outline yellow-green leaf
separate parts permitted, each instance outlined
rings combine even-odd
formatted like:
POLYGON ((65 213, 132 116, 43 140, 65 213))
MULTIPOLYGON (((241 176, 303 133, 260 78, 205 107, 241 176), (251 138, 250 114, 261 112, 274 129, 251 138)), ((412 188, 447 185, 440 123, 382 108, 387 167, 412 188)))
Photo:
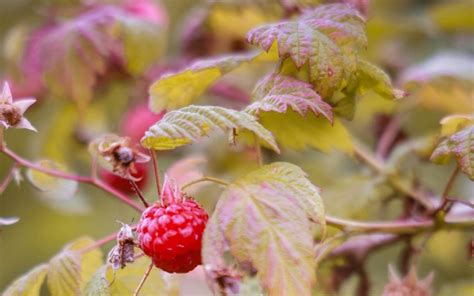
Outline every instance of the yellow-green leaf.
POLYGON ((328 152, 335 149, 351 154, 353 150, 353 144, 348 132, 339 119, 335 118, 332 125, 325 117, 319 117, 312 113, 309 113, 303 116, 294 111, 289 109, 286 113, 272 112, 266 112, 260 111, 258 117, 261 124, 272 133, 279 144, 284 147, 296 150, 301 150, 309 148, 315 148, 324 152, 328 152))
POLYGON ((245 112, 238 111, 215 106, 190 106, 167 113, 164 117, 147 131, 141 141, 143 146, 150 149, 159 150, 167 150, 186 145, 198 140, 207 135, 213 130, 218 129, 225 131, 237 130, 237 135, 239 130, 244 130, 252 132, 267 145, 279 153, 278 147, 271 133, 258 123, 255 117, 245 112))
POLYGON ((441 126, 442 124, 441 132, 441 136, 448 136, 453 134, 465 127, 474 124, 474 115, 468 115, 456 114, 458 115, 453 115, 445 117, 440 121, 441 126))
POLYGON ((316 279, 315 271, 316 267, 314 252, 314 237, 318 227, 324 233, 325 225, 324 207, 319 193, 319 189, 308 180, 306 174, 297 166, 287 163, 274 163, 260 168, 240 178, 229 186, 223 193, 209 222, 204 235, 203 246, 203 259, 207 272, 224 267, 224 252, 228 249, 235 259, 241 263, 248 263, 256 269, 259 280, 269 295, 310 295, 312 286, 316 279))
POLYGON ((40 289, 46 275, 48 268, 48 264, 41 264, 31 270, 26 274, 17 279, 3 292, 2 296, 40 296, 40 289))
POLYGON ((97 248, 84 253, 79 252, 95 243, 91 238, 83 237, 69 244, 57 255, 50 260, 47 278, 47 285, 52 296, 73 295, 80 295, 86 283, 90 281, 96 271, 102 264, 102 252, 97 248))
MULTIPOLYGON (((141 257, 131 264, 128 264, 124 269, 120 269, 114 272, 110 265, 105 265, 98 269, 91 281, 87 285, 85 289, 84 295, 89 296, 127 295, 132 295, 135 290, 138 286, 151 261, 148 257, 141 257)), ((179 295, 179 288, 174 277, 154 267, 140 291, 140 296, 170 296, 179 295)))
POLYGON ((359 59, 357 65, 357 76, 358 80, 357 93, 360 94, 365 94, 368 90, 372 90, 381 96, 385 98, 392 99, 399 99, 405 97, 405 92, 401 90, 395 89, 392 84, 389 76, 382 70, 378 67, 371 63, 362 59, 359 59))
POLYGON ((191 103, 219 78, 223 75, 237 68, 243 64, 254 61, 265 61, 267 55, 273 55, 271 53, 252 52, 238 55, 231 55, 198 61, 189 67, 179 72, 163 76, 152 84, 149 90, 150 98, 149 105, 151 110, 155 112, 160 112, 164 110, 171 110, 187 106, 191 103))
MULTIPOLYGON (((77 189, 78 184, 76 181, 63 179, 46 174, 34 169, 28 169, 27 174, 26 174, 29 180, 35 187, 44 192, 49 197, 53 199, 60 200, 68 199, 74 196, 77 189)), ((65 172, 65 167, 62 165, 52 161, 48 160, 42 160, 37 162, 36 161, 36 165, 46 169, 65 172)))

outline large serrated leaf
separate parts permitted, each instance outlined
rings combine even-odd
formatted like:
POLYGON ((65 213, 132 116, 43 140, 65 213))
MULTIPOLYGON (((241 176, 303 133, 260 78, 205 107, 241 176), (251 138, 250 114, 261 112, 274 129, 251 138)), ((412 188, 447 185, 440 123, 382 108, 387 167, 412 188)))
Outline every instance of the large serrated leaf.
POLYGON ((309 148, 314 148, 326 152, 330 152, 333 148, 349 154, 353 153, 353 144, 349 133, 339 119, 335 118, 332 125, 326 118, 318 117, 312 113, 308 113, 303 117, 295 111, 288 109, 285 113, 273 112, 275 111, 266 112, 260 111, 258 117, 261 124, 272 133, 280 146, 295 150, 301 150, 309 148))
MULTIPOLYGON (((135 290, 138 286, 146 270, 151 262, 149 258, 145 257, 141 257, 131 264, 128 264, 126 268, 113 271, 110 265, 105 265, 98 269, 96 273, 86 287, 84 293, 85 296, 98 296, 121 295, 132 295, 135 290)), ((141 296, 175 296, 179 295, 179 288, 175 280, 171 275, 167 274, 156 268, 153 268, 140 291, 141 296)))
POLYGON ((190 106, 167 113, 164 117, 147 131, 141 141, 142 145, 150 149, 159 150, 167 150, 186 145, 198 140, 207 135, 213 130, 218 129, 225 131, 240 130, 244 130, 252 132, 261 140, 275 151, 280 152, 271 133, 259 124, 255 117, 245 112, 238 111, 215 106, 190 106))
POLYGON ((200 95, 215 81, 225 74, 239 67, 243 64, 248 62, 265 60, 267 54, 254 52, 237 55, 229 55, 217 58, 202 60, 196 62, 189 67, 179 72, 166 75, 154 82, 149 89, 150 97, 149 105, 151 110, 155 112, 160 112, 164 110, 172 110, 189 105, 194 99, 200 95))
POLYGON ((269 295, 310 295, 311 287, 315 281, 315 267, 316 263, 313 252, 315 231, 319 225, 323 232, 325 228, 324 208, 319 193, 319 189, 308 180, 306 174, 297 166, 287 163, 276 163, 262 167, 244 176, 227 187, 218 203, 205 231, 203 243, 203 260, 207 270, 225 268, 224 251, 229 250, 235 259, 242 264, 249 264, 257 270, 257 276, 269 295))
POLYGON ((443 164, 449 161, 450 157, 454 156, 460 169, 472 180, 474 180, 474 125, 470 125, 442 140, 438 145, 431 156, 431 160, 436 163, 443 164))
POLYGON ((278 53, 281 58, 291 57, 298 69, 309 63, 309 79, 315 86, 318 93, 325 97, 331 95, 333 91, 339 88, 344 78, 348 78, 351 73, 356 67, 356 58, 354 54, 358 48, 365 45, 366 39, 364 29, 364 20, 355 9, 343 4, 334 4, 332 5, 322 5, 315 9, 307 11, 298 19, 294 21, 286 21, 274 24, 264 25, 249 32, 247 36, 248 41, 252 44, 258 45, 263 49, 268 51, 276 41, 278 45, 278 53))
POLYGON ((57 255, 50 260, 47 278, 47 285, 52 296, 73 295, 80 295, 86 283, 90 281, 96 271, 102 264, 102 252, 98 249, 94 249, 84 253, 80 251, 95 243, 92 239, 85 237, 77 240, 69 244, 57 255))
POLYGON ((3 292, 2 296, 40 296, 40 289, 46 275, 48 268, 48 264, 42 264, 34 268, 24 275, 17 279, 3 292))
POLYGON ((258 82, 252 94, 252 100, 256 101, 245 109, 247 112, 254 115, 258 115, 260 111, 268 112, 273 111, 281 113, 285 113, 289 107, 302 116, 305 116, 309 110, 316 115, 322 115, 332 122, 333 116, 330 105, 323 101, 319 95, 314 90, 311 84, 299 80, 292 77, 275 74, 271 74, 258 82))

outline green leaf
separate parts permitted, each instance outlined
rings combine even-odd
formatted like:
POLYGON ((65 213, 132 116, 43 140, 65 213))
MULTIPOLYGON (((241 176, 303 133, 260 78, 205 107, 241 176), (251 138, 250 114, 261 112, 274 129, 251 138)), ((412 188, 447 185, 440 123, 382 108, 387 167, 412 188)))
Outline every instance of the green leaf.
POLYGON ((470 125, 442 140, 438 145, 431 156, 431 161, 439 164, 443 164, 448 162, 451 156, 455 157, 458 165, 463 172, 472 180, 474 180, 474 125, 470 125))
POLYGON ((149 90, 150 96, 149 106, 151 110, 158 113, 164 110, 172 110, 184 107, 188 105, 205 91, 218 79, 225 74, 237 68, 243 64, 255 61, 261 61, 267 59, 268 54, 256 52, 252 52, 238 55, 229 55, 216 58, 201 60, 193 64, 189 67, 181 71, 163 76, 152 84, 149 90))
POLYGON ((190 106, 167 113, 164 117, 147 131, 141 141, 143 146, 150 149, 159 150, 167 150, 186 145, 198 140, 207 135, 214 129, 219 129, 223 131, 242 130, 246 130, 252 132, 274 150, 280 152, 271 133, 260 125, 253 116, 244 112, 233 110, 215 106, 190 106))
POLYGON ((90 281, 96 271, 102 264, 102 252, 96 248, 84 253, 79 252, 94 244, 94 242, 91 238, 83 237, 69 244, 57 255, 50 260, 47 278, 47 284, 51 295, 80 295, 86 283, 90 281))
MULTIPOLYGON (((26 174, 29 181, 38 189, 44 192, 50 198, 56 200, 62 200, 69 199, 73 197, 77 190, 78 183, 72 180, 68 180, 52 176, 31 168, 28 169, 26 174)), ((52 161, 48 160, 40 160, 35 164, 45 169, 60 171, 65 172, 65 167, 62 165, 52 161)))
POLYGON ((17 279, 3 292, 2 296, 39 296, 41 287, 45 278, 48 268, 48 264, 42 264, 34 268, 24 275, 17 279))
POLYGON ((316 87, 316 91, 323 97, 327 97, 340 87, 343 80, 348 78, 356 68, 356 59, 354 54, 359 47, 365 47, 366 39, 364 28, 365 21, 356 10, 347 5, 341 4, 334 4, 330 5, 322 5, 315 9, 306 11, 301 17, 294 21, 284 21, 279 23, 260 26, 248 33, 247 38, 250 43, 258 46, 267 51, 277 42, 279 56, 283 59, 289 56, 294 62, 298 70, 308 63, 309 78, 311 83, 316 87))
MULTIPOLYGON (((96 273, 87 285, 85 289, 84 295, 89 296, 127 295, 132 295, 135 290, 138 286, 146 270, 151 262, 149 258, 145 257, 141 257, 131 264, 128 264, 126 268, 118 270, 114 273, 110 265, 105 265, 98 269, 96 273)), ((175 280, 175 278, 156 268, 153 268, 140 291, 140 296, 168 296, 179 295, 179 288, 175 280)))
POLYGON ((309 110, 316 115, 322 115, 332 122, 333 118, 330 105, 323 101, 319 95, 314 91, 312 85, 289 76, 285 76, 276 74, 271 74, 258 82, 252 94, 252 100, 256 102, 247 107, 245 111, 253 115, 258 115, 260 111, 268 112, 272 111, 281 113, 285 113, 289 107, 302 116, 305 116, 309 110))
POLYGON ((261 124, 272 133, 280 146, 295 150, 301 150, 309 148, 315 148, 327 153, 334 149, 342 151, 352 155, 353 148, 353 144, 348 132, 339 119, 335 118, 332 125, 326 118, 318 117, 311 112, 303 116, 292 110, 288 110, 284 113, 274 112, 275 111, 267 112, 260 111, 258 117, 261 124))
POLYGON ((304 172, 297 166, 287 163, 274 163, 263 167, 240 178, 229 186, 223 193, 206 228, 203 241, 203 261, 208 271, 225 267, 224 253, 228 250, 239 263, 250 265, 256 269, 259 280, 269 295, 310 295, 311 288, 316 279, 315 271, 316 265, 314 254, 314 238, 318 227, 324 233, 325 223, 324 209, 318 188, 311 183, 304 172))
POLYGON ((392 85, 390 77, 382 70, 373 64, 369 62, 359 58, 357 65, 357 76, 358 80, 357 87, 357 93, 361 95, 365 94, 368 90, 372 90, 384 98, 391 99, 401 99, 406 95, 404 91, 396 89, 392 85))
POLYGON ((445 117, 440 121, 441 126, 442 124, 441 132, 441 136, 448 136, 453 134, 470 125, 474 125, 474 115, 466 115, 456 114, 458 115, 453 115, 445 117))

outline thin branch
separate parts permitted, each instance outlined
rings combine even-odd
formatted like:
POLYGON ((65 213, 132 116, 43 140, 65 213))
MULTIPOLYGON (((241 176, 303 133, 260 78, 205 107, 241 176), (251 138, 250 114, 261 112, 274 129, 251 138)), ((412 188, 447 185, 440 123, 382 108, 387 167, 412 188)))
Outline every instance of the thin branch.
POLYGON ((211 182, 225 186, 228 186, 229 184, 229 183, 223 180, 217 178, 206 176, 203 177, 198 179, 197 179, 186 184, 180 187, 183 190, 187 188, 198 183, 205 182, 211 182))
POLYGON ((441 197, 442 201, 441 205, 438 208, 433 214, 433 216, 435 216, 440 212, 446 209, 446 213, 448 210, 449 204, 451 203, 448 197, 449 194, 454 184, 459 172, 460 171, 459 166, 456 165, 455 169, 454 169, 449 178, 446 184, 441 197))
POLYGON ((110 234, 99 240, 95 241, 95 243, 90 245, 85 248, 80 250, 80 253, 83 254, 91 251, 95 249, 99 248, 108 243, 115 240, 117 236, 118 232, 116 232, 111 234, 110 234))
POLYGON ((82 176, 71 174, 65 172, 52 169, 46 168, 42 166, 31 162, 21 157, 9 149, 4 145, 0 150, 2 152, 13 160, 19 165, 44 173, 51 176, 56 177, 63 179, 71 180, 92 185, 110 194, 124 203, 128 205, 133 208, 139 212, 143 212, 143 208, 132 200, 130 198, 114 188, 100 180, 87 176, 82 176))
POLYGON ((261 148, 258 138, 256 134, 254 134, 254 139, 256 154, 257 158, 257 162, 260 167, 263 165, 262 149, 261 148))
POLYGON ((153 169, 155 180, 157 191, 157 193, 161 201, 161 183, 159 173, 159 169, 157 157, 155 151, 151 149, 149 149, 149 153, 150 153, 152 159, 153 169))
POLYGON ((363 161, 371 167, 374 171, 387 177, 387 179, 393 187, 402 193, 405 194, 418 202, 422 205, 429 210, 433 210, 433 206, 426 196, 415 190, 406 187, 397 177, 392 174, 388 173, 385 169, 384 164, 371 154, 367 152, 363 149, 361 147, 355 146, 354 151, 357 157, 363 161))
POLYGON ((376 154, 379 158, 384 159, 388 154, 390 150, 390 148, 393 144, 395 140, 400 129, 400 117, 398 116, 393 116, 387 126, 385 128, 376 148, 376 154))
MULTIPOLYGON (((380 233, 401 234, 413 234, 428 230, 435 229, 439 226, 437 222, 431 219, 422 221, 408 220, 390 222, 380 221, 362 222, 344 219, 326 215, 326 221, 328 225, 332 226, 345 231, 355 231, 365 233, 372 233, 376 232, 380 233)), ((448 228, 468 229, 474 227, 474 219, 470 219, 456 220, 454 216, 450 219, 446 219, 444 226, 448 228)))
POLYGON ((135 291, 134 290, 133 296, 138 296, 139 294, 140 289, 142 288, 152 269, 153 267, 153 262, 151 262, 148 267, 139 284, 135 291))
POLYGON ((0 195, 4 192, 14 177, 15 171, 18 167, 17 163, 15 162, 10 169, 7 175, 0 184, 0 195))
POLYGON ((149 205, 142 193, 140 189, 134 180, 129 180, 133 188, 137 195, 140 199, 144 205, 144 206, 148 208, 149 206, 149 205))

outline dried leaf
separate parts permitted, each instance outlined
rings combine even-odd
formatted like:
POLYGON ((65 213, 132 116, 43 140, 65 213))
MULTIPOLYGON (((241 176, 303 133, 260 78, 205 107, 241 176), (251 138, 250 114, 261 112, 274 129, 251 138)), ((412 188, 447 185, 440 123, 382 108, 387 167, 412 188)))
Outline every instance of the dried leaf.
POLYGON ((257 276, 269 295, 310 295, 311 287, 315 281, 315 260, 313 252, 315 231, 319 228, 324 233, 325 226, 324 209, 319 193, 319 189, 308 180, 305 173, 297 166, 287 163, 275 163, 263 167, 242 177, 227 187, 217 205, 214 213, 206 228, 203 243, 203 260, 207 272, 225 267, 224 253, 228 250, 242 266, 248 266, 257 270, 257 276))
POLYGON ((142 139, 142 145, 150 149, 161 150, 167 150, 186 145, 198 140, 207 135, 214 129, 219 129, 224 131, 245 130, 255 133, 255 135, 274 150, 280 152, 271 133, 260 125, 253 116, 247 113, 215 106, 190 106, 167 113, 164 117, 147 131, 142 139))

